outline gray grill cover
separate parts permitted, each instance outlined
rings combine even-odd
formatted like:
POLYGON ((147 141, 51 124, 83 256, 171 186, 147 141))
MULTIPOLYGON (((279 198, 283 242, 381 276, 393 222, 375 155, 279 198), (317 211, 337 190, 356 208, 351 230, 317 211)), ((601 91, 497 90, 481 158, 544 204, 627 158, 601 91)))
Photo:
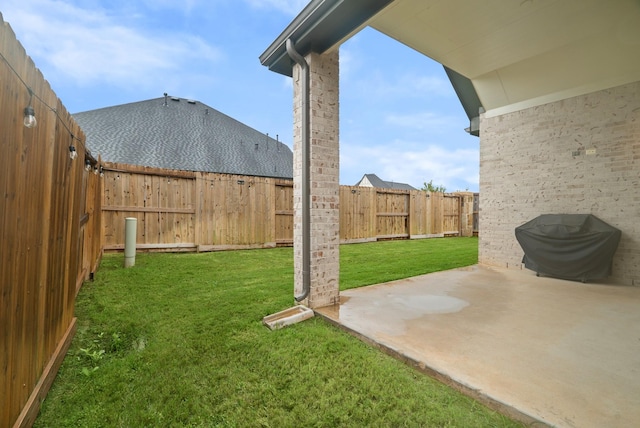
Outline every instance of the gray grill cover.
POLYGON ((523 260, 525 267, 543 275, 564 279, 585 281, 587 280, 605 278, 611 274, 612 259, 620 239, 621 231, 590 214, 547 214, 539 216, 515 229, 515 235, 525 254, 523 260))

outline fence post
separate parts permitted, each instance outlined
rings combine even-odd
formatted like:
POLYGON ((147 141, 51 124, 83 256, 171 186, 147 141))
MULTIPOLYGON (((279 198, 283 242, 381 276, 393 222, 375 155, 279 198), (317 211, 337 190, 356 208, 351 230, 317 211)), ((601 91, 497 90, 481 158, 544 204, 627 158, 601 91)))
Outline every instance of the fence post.
POLYGON ((125 234, 124 267, 126 268, 131 267, 135 265, 136 247, 136 240, 137 218, 127 217, 125 220, 125 234))

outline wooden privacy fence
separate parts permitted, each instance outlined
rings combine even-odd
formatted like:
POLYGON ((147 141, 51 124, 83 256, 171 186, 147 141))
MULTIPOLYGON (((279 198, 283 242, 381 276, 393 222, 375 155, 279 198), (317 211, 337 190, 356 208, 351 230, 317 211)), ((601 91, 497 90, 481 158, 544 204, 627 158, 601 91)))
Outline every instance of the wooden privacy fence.
MULTIPOLYGON (((205 251, 250 248, 264 248, 293 244, 293 184, 292 180, 222 174, 167 170, 120 164, 106 164, 105 169, 103 202, 104 250, 123 250, 125 218, 134 217, 138 220, 137 233, 137 248, 142 250, 169 251, 205 251)), ((340 186, 340 236, 343 243, 363 242, 385 239, 411 239, 448 236, 473 236, 473 193, 445 194, 345 186, 340 186)))
POLYGON ((0 128, 2 132, 2 155, 0 159, 0 427, 31 426, 61 363, 75 331, 74 305, 76 294, 81 284, 96 269, 101 253, 101 197, 100 176, 85 170, 85 154, 92 170, 99 165, 84 149, 84 133, 73 120, 0 15, 0 128), (38 126, 31 128, 23 127, 23 113, 30 102, 34 110, 38 126), (70 159, 70 145, 76 149, 77 159, 70 159))
POLYGON ((292 184, 290 180, 197 172, 155 169, 137 166, 117 164, 106 164, 105 169, 103 203, 104 238, 105 250, 120 250, 124 248, 124 233, 125 217, 137 218, 137 248, 145 250, 204 251, 246 248, 264 248, 292 242, 292 184))
POLYGON ((447 194, 437 192, 431 193, 420 191, 395 190, 353 186, 340 186, 340 235, 342 243, 364 242, 387 239, 417 239, 448 236, 473 236, 473 222, 469 215, 469 210, 473 208, 473 194, 466 192, 447 194))

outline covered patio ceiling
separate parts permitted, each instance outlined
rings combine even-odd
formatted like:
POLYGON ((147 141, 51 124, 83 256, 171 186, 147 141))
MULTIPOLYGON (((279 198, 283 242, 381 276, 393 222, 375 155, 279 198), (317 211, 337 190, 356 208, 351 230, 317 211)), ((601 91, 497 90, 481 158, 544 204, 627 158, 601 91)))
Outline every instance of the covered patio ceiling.
POLYGON ((484 109, 490 114, 558 100, 640 80, 640 0, 488 0, 484 1, 454 0, 396 0, 370 20, 369 25, 471 79, 484 109))

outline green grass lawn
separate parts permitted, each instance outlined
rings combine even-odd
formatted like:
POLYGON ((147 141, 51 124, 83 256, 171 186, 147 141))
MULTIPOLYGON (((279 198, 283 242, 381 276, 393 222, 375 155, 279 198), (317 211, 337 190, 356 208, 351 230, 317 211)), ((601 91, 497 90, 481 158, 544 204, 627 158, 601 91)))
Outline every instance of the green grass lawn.
POLYGON ((445 239, 401 240, 376 242, 341 246, 340 251, 340 288, 343 290, 400 279, 423 274, 476 264, 478 260, 478 238, 447 238, 445 239))
MULTIPOLYGON (((84 285, 78 297, 76 311, 80 327, 36 422, 35 427, 147 427, 224 426, 234 427, 437 426, 477 427, 518 425, 317 318, 276 331, 270 331, 261 324, 261 318, 293 305, 293 267, 291 247, 278 249, 194 254, 138 254, 135 268, 122 269, 123 255, 105 255, 95 281, 84 285)), ((344 289, 473 263, 477 262, 477 239, 471 238, 419 240, 341 246, 341 275, 344 289)))

